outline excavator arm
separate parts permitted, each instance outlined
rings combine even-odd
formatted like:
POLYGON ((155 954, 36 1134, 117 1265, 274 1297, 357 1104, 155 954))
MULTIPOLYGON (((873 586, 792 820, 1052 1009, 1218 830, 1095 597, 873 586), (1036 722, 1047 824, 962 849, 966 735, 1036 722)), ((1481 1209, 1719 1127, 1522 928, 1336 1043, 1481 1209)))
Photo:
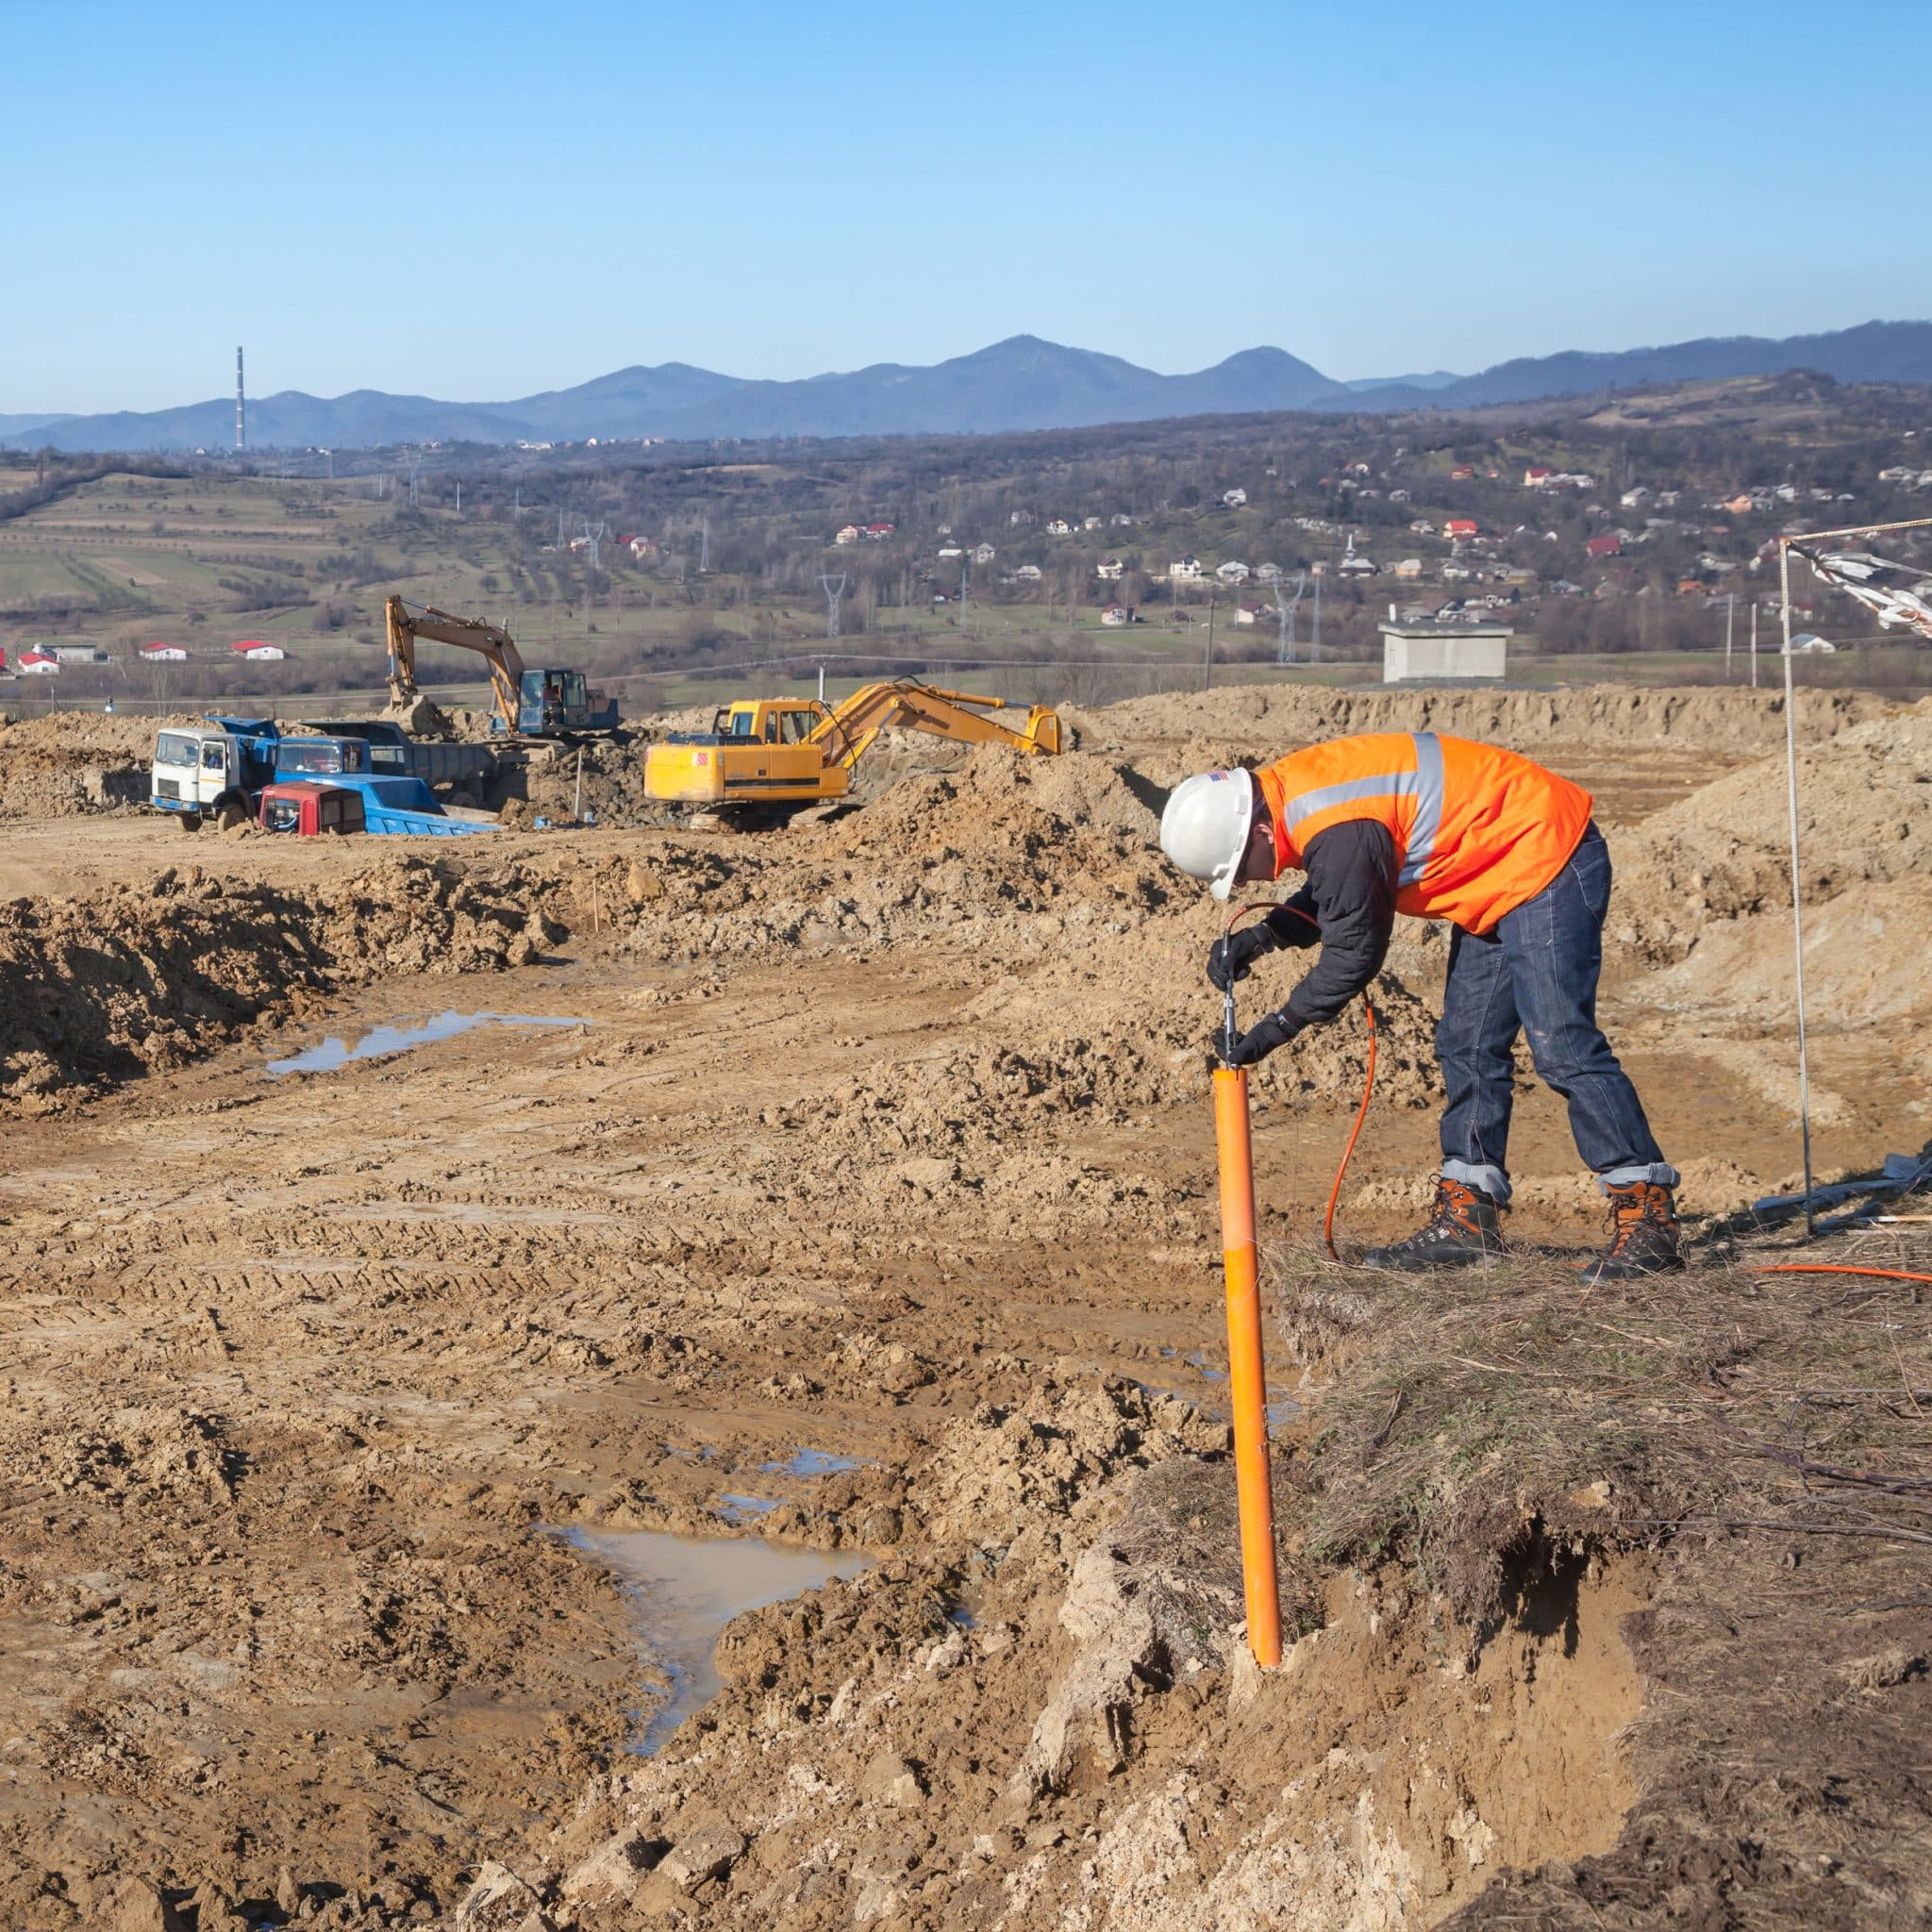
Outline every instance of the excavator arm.
POLYGON ((914 729, 967 743, 1002 742, 1029 753, 1057 753, 1060 747, 1058 716, 1050 707, 1031 706, 1023 730, 1010 727, 980 713, 1008 708, 1004 698, 937 689, 909 678, 866 685, 829 712, 811 734, 810 741, 819 745, 826 764, 850 771, 882 730, 894 727, 914 729))
POLYGON ((496 708, 508 732, 516 730, 525 664, 511 636, 500 626, 446 613, 431 607, 410 605, 395 594, 386 600, 390 690, 392 703, 405 706, 418 695, 414 668, 415 643, 420 639, 472 650, 482 656, 488 665, 496 708))

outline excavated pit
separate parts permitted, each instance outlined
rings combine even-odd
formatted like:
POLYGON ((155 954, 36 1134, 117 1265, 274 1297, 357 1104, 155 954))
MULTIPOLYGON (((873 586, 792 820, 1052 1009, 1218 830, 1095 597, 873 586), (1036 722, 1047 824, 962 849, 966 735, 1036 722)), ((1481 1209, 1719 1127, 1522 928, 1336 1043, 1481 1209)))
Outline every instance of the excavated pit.
MULTIPOLYGON (((1238 1647, 1205 1038, 1217 1014, 1200 978, 1216 915, 1152 848, 1161 788, 1199 763, 1268 756, 1320 729, 1431 725, 1502 737, 1591 784, 1619 867, 1606 1012, 1687 1180, 1690 1213, 1723 1213, 1790 1182, 1798 1157, 1784 1093, 1778 708, 1745 693, 1235 693, 1146 701, 1080 717, 1077 753, 912 757, 855 812, 769 835, 708 838, 605 823, 582 835, 506 833, 488 855, 235 837, 184 850, 174 829, 24 780, 0 905, 0 1918, 34 1932, 116 1925, 138 1881, 197 1932, 301 1917, 356 1931, 492 1923, 461 1902, 499 1860, 514 1925, 997 1927, 1499 1924, 1525 1898, 1552 1925, 1641 1924, 1779 1886, 1763 1924, 1801 1925, 1821 1847, 1903 1914, 1924 1894, 1924 1808, 1901 1773, 1922 1718, 1924 1641, 1874 1608, 1915 1594, 1883 1549, 1676 1536, 1685 1503, 1641 1459, 1659 1442, 1741 1493, 1749 1439, 1801 1440, 1846 1463, 1911 1452, 1827 1439, 1868 1386, 1924 1391, 1915 1303, 1854 1313, 1883 1358, 1795 1371, 1798 1343, 1838 1346, 1843 1308, 1767 1336, 1779 1299, 1724 1301, 1725 1258, 1669 1301, 1607 1291, 1559 1322, 1615 1353, 1582 1378, 1551 1371, 1502 1291, 1479 1329, 1381 1361, 1290 1359, 1302 1313, 1270 1331, 1292 1663, 1258 1683, 1238 1647), (541 1524, 593 1538, 749 1530, 873 1567, 727 1622, 716 1648, 721 1689, 642 1760, 625 1749, 650 1691, 629 1598, 541 1524), (304 1080, 264 1080, 265 1058, 441 1008, 583 1019, 517 1041, 488 1026, 304 1080), (1645 1364, 1682 1357, 1696 1403, 1662 1425, 1631 1393, 1645 1364), (1494 1383, 1405 1441, 1426 1385, 1474 1364, 1494 1383), (1805 1765, 1776 1791, 1697 1768, 1740 1756, 1805 1765), (1411 1475, 1331 1523, 1400 1448, 1411 1475), (1858 1833, 1833 1825, 1834 1777, 1854 1780, 1858 1833)), ((1932 982, 1909 929, 1931 870, 1929 708, 1806 698, 1805 774, 1820 1172, 1859 1165, 1923 1138, 1932 982)), ((1359 1289, 1312 1236, 1366 1058, 1350 1022, 1270 1062, 1254 1084, 1264 1241, 1359 1319, 1359 1289)), ((1431 1162, 1441 938, 1405 929, 1382 986, 1378 1098, 1341 1210, 1343 1247, 1402 1229, 1431 1162)), ((1513 1146, 1521 1229, 1574 1244, 1598 1212, 1550 1096, 1524 1088, 1513 1146)), ((9 726, 0 758, 59 763, 9 726)), ((1256 1001, 1293 976, 1265 961, 1256 1001)))

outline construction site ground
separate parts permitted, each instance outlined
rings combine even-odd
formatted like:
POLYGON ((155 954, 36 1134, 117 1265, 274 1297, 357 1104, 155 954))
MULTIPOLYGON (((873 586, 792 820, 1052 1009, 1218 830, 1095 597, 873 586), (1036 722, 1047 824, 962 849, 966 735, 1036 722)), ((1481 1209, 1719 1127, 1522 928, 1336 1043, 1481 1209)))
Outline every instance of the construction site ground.
MULTIPOLYGON (((151 726, 54 718, 0 732, 0 1924, 38 1932, 258 1926, 1081 1928, 1921 1925, 1932 1910, 1932 1350, 1923 1285, 1753 1271, 1796 1256, 1794 1225, 1740 1211, 1798 1179, 1782 713, 1772 694, 1613 691, 1530 695, 1216 691, 1071 714, 1080 748, 1054 760, 910 742, 880 749, 856 810, 772 832, 692 834, 644 822, 641 740, 589 756, 595 829, 529 830, 564 774, 540 774, 505 833, 446 843, 183 832, 133 806, 151 726), (1342 730, 1427 727, 1508 741, 1590 786, 1617 866, 1604 1015, 1684 1181, 1695 1264, 1681 1277, 1582 1291, 1571 1266, 1602 1231, 1557 1100, 1523 1074, 1512 1147, 1515 1257, 1478 1275, 1395 1281, 1345 1265, 1350 1251, 1415 1224, 1436 1155, 1431 1028, 1446 945, 1406 921, 1380 986, 1377 1097, 1340 1208, 1341 1265, 1320 1249, 1320 1215, 1365 1064, 1357 1015, 1275 1057, 1254 1086, 1289 1664, 1264 1678, 1245 1659, 1230 1464, 1203 962, 1216 914, 1153 843, 1160 796, 1188 771, 1342 730), (719 1695, 647 1755, 635 1748, 674 1684, 652 1608, 584 1540, 661 1530, 836 1551, 866 1567, 725 1627, 719 1695), (271 1075, 272 1059, 446 1015, 508 1017, 318 1072, 271 1075)), ((1932 1135, 1932 710, 1840 694, 1808 703, 1801 736, 1816 1165, 1826 1177, 1924 1153, 1932 1135)), ((1827 1240, 1825 1258, 1932 1274, 1932 1228, 1910 1224, 1827 1240)), ((1278 1004, 1301 962, 1264 959, 1242 1010, 1278 1004)))

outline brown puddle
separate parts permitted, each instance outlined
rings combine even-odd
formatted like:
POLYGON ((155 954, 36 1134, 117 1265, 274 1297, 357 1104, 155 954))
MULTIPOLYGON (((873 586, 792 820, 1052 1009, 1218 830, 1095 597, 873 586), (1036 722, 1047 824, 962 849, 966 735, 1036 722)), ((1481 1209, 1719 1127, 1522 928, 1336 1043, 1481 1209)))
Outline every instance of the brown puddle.
POLYGON ((718 1636, 733 1618, 867 1569, 872 1559, 860 1554, 837 1555, 778 1544, 758 1537, 697 1539, 657 1532, 596 1533, 575 1529, 563 1532, 572 1545, 617 1574, 634 1608, 634 1627, 647 1663, 664 1679, 663 1702, 641 1720, 631 1748, 647 1757, 660 1748, 680 1723, 714 1696, 722 1684, 712 1657, 718 1636))

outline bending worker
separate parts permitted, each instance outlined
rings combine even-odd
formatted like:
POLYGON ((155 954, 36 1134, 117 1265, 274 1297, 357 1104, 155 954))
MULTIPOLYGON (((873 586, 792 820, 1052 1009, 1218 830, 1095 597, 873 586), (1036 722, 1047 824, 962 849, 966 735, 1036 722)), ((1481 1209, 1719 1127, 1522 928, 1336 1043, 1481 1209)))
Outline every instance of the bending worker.
POLYGON ((1354 736, 1308 746, 1257 772, 1218 770, 1187 778, 1167 800, 1159 838, 1168 858, 1225 903, 1236 886, 1303 871, 1307 883, 1285 904, 1213 945, 1207 972, 1218 990, 1247 975, 1251 960, 1274 949, 1321 943, 1320 957, 1280 1009, 1220 1046, 1227 1065, 1250 1065, 1341 1012, 1382 967, 1397 912, 1452 924, 1447 979, 1436 1047, 1447 1091, 1433 1214, 1420 1231, 1361 1257, 1372 1268, 1414 1271, 1465 1265, 1504 1252, 1498 1217, 1511 1196, 1507 1166, 1515 1038, 1526 1029, 1538 1074, 1567 1101, 1574 1142, 1610 1202, 1611 1244, 1583 1271, 1591 1280, 1647 1274, 1681 1265, 1674 1198, 1679 1174, 1663 1159, 1637 1094, 1597 1024, 1595 1006, 1612 866, 1587 791, 1513 752, 1451 737, 1424 733, 1354 736))

